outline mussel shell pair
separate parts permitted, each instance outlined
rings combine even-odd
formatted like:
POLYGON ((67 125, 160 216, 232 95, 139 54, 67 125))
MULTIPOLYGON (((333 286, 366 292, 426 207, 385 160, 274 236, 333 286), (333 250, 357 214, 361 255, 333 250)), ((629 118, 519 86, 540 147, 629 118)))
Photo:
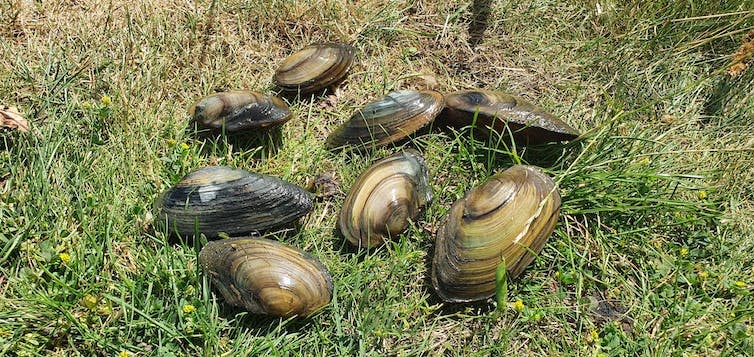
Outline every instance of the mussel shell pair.
POLYGON ((497 267, 504 260, 508 276, 515 279, 540 251, 553 231, 559 217, 560 195, 552 179, 532 166, 517 165, 495 175, 481 185, 469 191, 464 197, 453 204, 443 226, 438 230, 433 260, 431 277, 435 290, 443 300, 451 302, 465 302, 485 299, 495 295, 496 280, 495 276, 497 267))
POLYGON ((308 254, 296 248, 272 240, 260 238, 235 238, 209 242, 201 251, 198 258, 199 263, 204 273, 210 277, 214 286, 219 290, 227 303, 234 306, 242 307, 253 313, 281 317, 310 315, 328 304, 332 297, 333 284, 330 274, 324 265, 308 254))
POLYGON ((432 199, 432 192, 429 184, 428 171, 423 158, 416 150, 409 149, 390 156, 375 163, 356 180, 345 200, 338 219, 338 229, 349 242, 358 247, 370 248, 381 244, 386 240, 403 232, 424 206, 432 199))
POLYGON ((340 82, 347 74, 353 62, 355 50, 352 46, 332 43, 310 45, 294 53, 284 60, 274 74, 273 81, 283 92, 294 94, 309 94, 321 91, 340 82))
POLYGON ((367 148, 378 147, 398 141, 405 138, 430 124, 442 110, 444 101, 441 93, 433 91, 423 91, 403 90, 392 92, 382 98, 367 105, 358 111, 346 122, 334 130, 327 139, 326 146, 331 149, 338 148, 346 145, 350 145, 360 148, 367 148))
POLYGON ((499 92, 475 90, 450 93, 445 96, 446 107, 441 117, 446 125, 459 128, 474 124, 483 134, 489 129, 507 137, 509 131, 515 140, 521 143, 534 145, 550 142, 570 141, 579 136, 579 132, 553 115, 519 97, 514 96, 499 92))
POLYGON ((203 168, 192 172, 184 177, 173 187, 164 193, 157 203, 158 211, 158 220, 167 224, 168 229, 182 236, 191 236, 196 232, 204 234, 209 237, 216 237, 222 232, 232 235, 265 230, 281 226, 291 222, 306 214, 312 209, 313 201, 309 193, 301 188, 274 177, 226 167, 219 166, 203 168))
POLYGON ((268 96, 257 92, 247 91, 232 91, 212 94, 201 99, 193 108, 193 120, 202 127, 218 130, 224 130, 228 133, 233 133, 258 129, 267 129, 281 125, 292 118, 292 114, 287 105, 283 100, 275 96, 268 96))

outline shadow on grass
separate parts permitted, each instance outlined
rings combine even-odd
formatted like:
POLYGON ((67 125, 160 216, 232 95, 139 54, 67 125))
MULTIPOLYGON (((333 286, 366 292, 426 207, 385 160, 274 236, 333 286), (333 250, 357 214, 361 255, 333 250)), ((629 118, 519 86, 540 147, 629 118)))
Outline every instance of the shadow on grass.
POLYGON ((471 7, 472 17, 468 28, 469 40, 468 41, 472 48, 477 46, 483 42, 484 38, 484 33, 489 25, 490 5, 493 2, 490 0, 474 0, 471 7))

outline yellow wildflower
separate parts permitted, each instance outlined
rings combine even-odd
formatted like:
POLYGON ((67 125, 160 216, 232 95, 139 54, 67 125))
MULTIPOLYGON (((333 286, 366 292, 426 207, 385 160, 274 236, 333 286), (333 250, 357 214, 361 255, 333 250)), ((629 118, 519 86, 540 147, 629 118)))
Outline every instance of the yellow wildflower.
POLYGON ((82 299, 82 305, 87 308, 92 309, 96 308, 98 299, 94 295, 88 294, 82 299))
POLYGON ((699 271, 697 274, 698 278, 702 280, 706 280, 709 276, 708 272, 704 271, 699 271))
POLYGON ((118 357, 129 357, 130 355, 128 351, 121 351, 118 355, 118 357))
POLYGON ((590 334, 591 342, 595 342, 599 340, 599 334, 596 330, 592 329, 590 332, 590 334))
POLYGON ((181 145, 181 149, 186 150, 190 149, 189 148, 189 145, 185 143, 182 143, 181 145))
POLYGON ((743 289, 747 287, 747 286, 746 282, 742 281, 736 281, 734 285, 738 288, 743 289))
POLYGON ((171 146, 171 147, 176 145, 177 144, 176 140, 172 139, 168 139, 167 142, 168 145, 171 146))
POLYGON ((190 304, 187 304, 183 306, 182 310, 184 314, 189 314, 195 311, 196 310, 195 306, 194 306, 190 304))
POLYGON ((516 311, 520 312, 523 311, 523 310, 525 306, 522 300, 518 299, 513 303, 513 307, 516 311))
POLYGON ((71 257, 70 254, 63 252, 64 253, 60 253, 59 256, 60 260, 65 264, 67 264, 71 261, 71 257))
POLYGON ((110 96, 106 95, 103 95, 100 100, 102 104, 106 106, 110 106, 112 104, 112 100, 110 96))
POLYGON ((679 252, 680 256, 684 256, 688 255, 689 251, 688 248, 684 248, 686 247, 682 248, 681 248, 679 252))
POLYGON ((707 197, 708 196, 706 191, 703 190, 698 192, 698 198, 702 200, 706 199, 707 197))

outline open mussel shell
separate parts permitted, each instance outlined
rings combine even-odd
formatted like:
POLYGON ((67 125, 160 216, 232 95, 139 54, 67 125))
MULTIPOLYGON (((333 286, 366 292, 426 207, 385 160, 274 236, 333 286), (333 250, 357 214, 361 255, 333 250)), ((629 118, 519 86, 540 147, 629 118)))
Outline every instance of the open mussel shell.
POLYGON ((214 286, 222 295, 228 304, 244 308, 253 313, 270 315, 278 317, 307 316, 319 310, 328 304, 332 297, 333 284, 330 274, 324 265, 313 257, 299 249, 272 240, 261 238, 233 238, 209 242, 199 253, 198 261, 204 273, 210 277, 214 286))
POLYGON ((432 199, 431 187, 429 186, 428 171, 423 158, 416 150, 410 149, 390 156, 375 163, 359 177, 346 198, 339 216, 338 225, 339 230, 350 243, 358 247, 370 248, 382 244, 385 240, 400 234, 408 227, 410 221, 416 218, 421 209, 432 199))
POLYGON ((514 96, 499 92, 480 90, 470 90, 451 93, 445 95, 446 108, 441 116, 443 122, 447 125, 458 128, 469 126, 473 124, 483 132, 489 128, 501 135, 507 136, 510 132, 516 141, 532 145, 573 140, 580 135, 579 132, 553 115, 519 97, 514 96))
POLYGON ((353 62, 355 50, 352 46, 332 43, 310 45, 291 55, 284 60, 274 74, 273 81, 283 92, 307 94, 317 92, 334 85, 344 79, 353 62))
POLYGON ((168 229, 183 236, 192 236, 196 231, 214 239, 221 232, 231 235, 265 230, 285 225, 308 213, 312 209, 313 203, 310 194, 301 188, 274 177, 226 167, 219 166, 203 168, 192 172, 184 177, 173 187, 164 193, 157 203, 158 221, 167 224, 168 229))
POLYGON ((346 122, 334 130, 327 139, 326 146, 331 149, 337 148, 347 145, 364 148, 383 146, 405 138, 431 123, 443 108, 443 95, 434 91, 423 91, 403 90, 392 92, 382 98, 367 105, 358 111, 346 122))
POLYGON ((433 260, 431 277, 435 290, 442 299, 449 302, 466 302, 486 299, 494 295, 496 286, 495 273, 499 264, 504 260, 508 277, 516 278, 541 250, 559 219, 560 195, 552 179, 532 166, 517 165, 493 176, 483 184, 473 189, 453 204, 443 226, 438 230, 433 260))
POLYGON ((220 130, 224 129, 228 133, 242 132, 248 130, 271 128, 283 124, 292 118, 292 114, 287 105, 283 100, 275 96, 268 96, 257 92, 245 91, 232 91, 212 94, 200 100, 193 108, 193 120, 202 127, 220 130))

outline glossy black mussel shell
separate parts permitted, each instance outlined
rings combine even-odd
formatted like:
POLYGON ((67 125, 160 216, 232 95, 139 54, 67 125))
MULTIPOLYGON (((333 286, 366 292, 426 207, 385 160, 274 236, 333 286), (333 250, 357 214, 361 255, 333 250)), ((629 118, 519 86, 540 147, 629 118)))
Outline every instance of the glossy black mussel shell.
POLYGON ((480 90, 469 90, 445 94, 445 109, 440 117, 443 123, 449 126, 460 128, 474 124, 481 132, 492 130, 506 137, 510 133, 517 142, 534 145, 552 142, 570 141, 579 136, 579 132, 555 116, 519 97, 499 92, 480 90))
POLYGON ((166 224, 169 231, 184 236, 191 236, 197 231, 209 237, 216 237, 222 232, 232 236, 244 233, 267 230, 285 225, 308 213, 312 208, 313 203, 311 195, 301 188, 275 177, 227 167, 218 166, 203 168, 190 173, 181 179, 176 185, 165 192, 157 202, 158 222, 166 224))
POLYGON ((223 130, 228 133, 235 133, 272 128, 283 124, 292 118, 292 114, 287 105, 283 100, 275 96, 269 96, 257 92, 245 91, 231 91, 212 94, 199 100, 192 110, 194 121, 201 127, 216 130, 223 130))

